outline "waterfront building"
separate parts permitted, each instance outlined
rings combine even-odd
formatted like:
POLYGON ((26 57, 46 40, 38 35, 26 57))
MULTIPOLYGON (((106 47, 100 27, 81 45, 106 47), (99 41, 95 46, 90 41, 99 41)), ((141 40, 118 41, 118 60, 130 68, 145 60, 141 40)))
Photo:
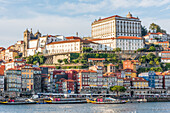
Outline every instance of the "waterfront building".
POLYGON ((165 89, 169 89, 170 87, 170 71, 165 71, 167 72, 163 72, 162 74, 164 78, 164 85, 165 89))
POLYGON ((63 94, 64 93, 73 93, 71 94, 77 93, 77 84, 75 80, 68 79, 70 80, 63 80, 62 85, 63 94))
POLYGON ((106 72, 108 73, 103 74, 103 89, 104 87, 107 88, 109 90, 110 87, 113 86, 117 85, 117 77, 115 73, 111 72, 106 72))
POLYGON ((116 15, 110 17, 104 18, 103 19, 99 18, 99 19, 94 21, 91 26, 92 26, 92 29, 91 34, 93 38, 110 38, 114 37, 115 38, 121 36, 134 36, 141 37, 141 22, 139 18, 137 17, 133 17, 131 13, 129 12, 127 16, 125 17, 123 17, 116 15))
POLYGON ((140 89, 144 88, 148 88, 149 84, 148 86, 148 81, 141 77, 134 77, 132 78, 131 79, 131 88, 136 88, 140 89))
POLYGON ((149 82, 149 87, 152 88, 163 88, 163 76, 159 75, 155 75, 157 74, 153 71, 150 71, 145 73, 141 73, 137 76, 140 77, 141 77, 145 79, 149 82))
POLYGON ((32 65, 26 65, 22 67, 22 73, 21 71, 22 77, 22 92, 28 92, 37 94, 37 93, 41 92, 41 69, 37 67, 33 67, 32 65))
POLYGON ((164 87, 164 76, 162 74, 164 73, 160 72, 154 72, 156 73, 155 80, 155 88, 158 89, 163 89, 164 87))
POLYGON ((52 72, 51 72, 50 76, 50 80, 48 86, 48 91, 54 93, 59 93, 60 89, 59 91, 60 87, 59 89, 60 86, 55 84, 59 82, 60 82, 61 85, 62 83, 62 79, 66 79, 67 81, 68 77, 68 75, 64 72, 66 71, 60 70, 56 70, 52 72))
POLYGON ((117 85, 119 86, 123 86, 124 80, 124 78, 118 77, 117 78, 117 85))
POLYGON ((89 69, 97 72, 97 86, 101 88, 102 89, 103 84, 102 79, 103 81, 103 77, 104 71, 103 73, 104 69, 104 66, 92 66, 90 67, 89 68, 89 69))
POLYGON ((20 95, 18 94, 20 94, 22 90, 21 91, 21 87, 22 89, 21 84, 22 86, 21 81, 21 69, 17 69, 12 68, 8 69, 7 69, 5 74, 7 75, 5 76, 6 82, 6 90, 8 94, 10 97, 15 96, 13 97, 18 96, 20 95))
POLYGON ((52 72, 57 69, 56 68, 55 66, 40 66, 41 72, 41 76, 42 74, 41 79, 41 87, 42 85, 41 89, 42 87, 42 92, 51 92, 49 91, 50 87, 50 83, 49 80, 51 72, 52 72), (48 87, 49 87, 49 88, 48 89, 48 87))
POLYGON ((123 62, 123 69, 132 69, 133 71, 137 71, 138 67, 139 69, 140 63, 138 60, 126 60, 124 61, 123 62))
POLYGON ((130 89, 131 87, 131 78, 123 78, 123 85, 126 89, 130 89))
POLYGON ((5 75, 4 77, 5 66, 4 65, 0 65, 0 93, 4 92, 4 85, 5 75))

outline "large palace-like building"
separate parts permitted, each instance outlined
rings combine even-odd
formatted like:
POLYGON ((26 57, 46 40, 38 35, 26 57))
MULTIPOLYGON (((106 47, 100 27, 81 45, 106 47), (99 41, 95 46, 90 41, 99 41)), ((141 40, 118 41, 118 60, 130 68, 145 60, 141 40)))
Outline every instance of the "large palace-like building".
POLYGON ((131 13, 130 15, 130 11, 126 17, 123 17, 116 15, 109 17, 101 19, 95 20, 92 24, 92 30, 91 34, 93 38, 109 38, 113 37, 115 38, 121 36, 132 36, 141 37, 141 22, 139 18, 137 17, 133 17, 131 13))
POLYGON ((97 20, 95 20, 92 24, 92 39, 89 41, 92 41, 96 43, 99 43, 99 48, 97 49, 104 51, 111 51, 115 48, 121 48, 121 50, 128 51, 134 51, 140 48, 143 48, 144 46, 144 42, 141 36, 141 22, 139 18, 137 17, 133 17, 131 13, 129 12, 126 17, 123 17, 116 15, 109 17, 97 20))

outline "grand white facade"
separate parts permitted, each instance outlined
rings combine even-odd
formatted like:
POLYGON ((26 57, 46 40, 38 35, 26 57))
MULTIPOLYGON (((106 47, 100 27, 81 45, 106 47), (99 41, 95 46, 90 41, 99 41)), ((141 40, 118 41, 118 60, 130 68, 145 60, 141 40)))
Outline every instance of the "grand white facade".
POLYGON ((92 31, 91 33, 93 38, 110 38, 114 37, 115 38, 119 36, 134 36, 141 37, 141 22, 139 18, 132 17, 132 14, 128 13, 127 17, 123 17, 116 15, 109 17, 101 19, 95 20, 92 24, 92 31))
POLYGON ((83 47, 90 47, 94 49, 92 50, 97 50, 98 46, 98 44, 93 42, 88 41, 79 39, 75 39, 73 40, 61 41, 57 42, 53 42, 46 45, 46 53, 44 54, 50 54, 65 53, 71 52, 76 53, 78 53, 82 51, 83 47))

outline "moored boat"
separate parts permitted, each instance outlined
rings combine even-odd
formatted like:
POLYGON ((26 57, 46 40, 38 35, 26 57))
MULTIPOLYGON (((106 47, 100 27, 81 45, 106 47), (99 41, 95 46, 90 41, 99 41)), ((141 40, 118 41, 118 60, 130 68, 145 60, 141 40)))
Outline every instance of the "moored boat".
POLYGON ((19 105, 32 104, 36 104, 36 102, 0 102, 0 104, 9 105, 19 105))

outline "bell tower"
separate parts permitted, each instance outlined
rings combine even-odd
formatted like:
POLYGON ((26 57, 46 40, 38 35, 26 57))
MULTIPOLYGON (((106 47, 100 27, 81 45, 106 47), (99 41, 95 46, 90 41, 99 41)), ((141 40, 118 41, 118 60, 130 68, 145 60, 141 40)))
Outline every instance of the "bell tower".
POLYGON ((27 50, 29 47, 30 33, 28 29, 27 28, 24 32, 24 50, 23 57, 26 57, 27 55, 27 50))

